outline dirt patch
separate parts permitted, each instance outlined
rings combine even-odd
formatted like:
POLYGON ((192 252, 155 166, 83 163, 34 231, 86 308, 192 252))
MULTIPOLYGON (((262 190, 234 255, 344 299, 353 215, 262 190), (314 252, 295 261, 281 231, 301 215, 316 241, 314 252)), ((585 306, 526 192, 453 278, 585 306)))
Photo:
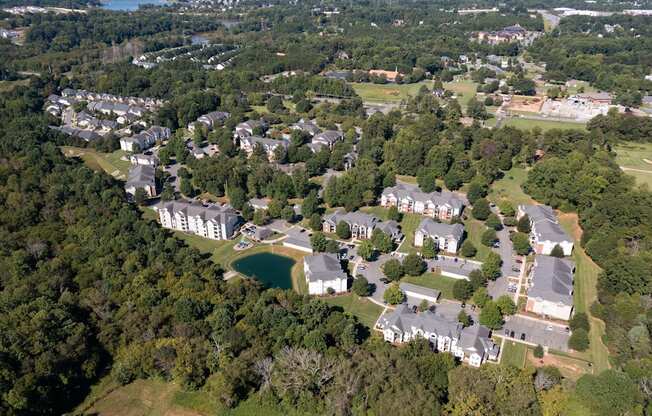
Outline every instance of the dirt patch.
POLYGON ((567 221, 571 223, 571 235, 576 241, 580 241, 582 237, 583 231, 579 225, 579 221, 578 217, 576 213, 564 213, 558 212, 558 217, 560 222, 567 221))
POLYGON ((652 160, 651 160, 644 158, 643 157, 643 161, 648 164, 652 164, 652 160))
POLYGON ((516 96, 512 96, 510 103, 507 107, 509 110, 516 111, 539 113, 544 102, 542 97, 516 96))
POLYGON ((545 354, 543 358, 539 359, 534 356, 532 351, 527 351, 527 361, 535 367, 552 366, 559 368, 563 375, 569 378, 576 379, 590 371, 586 363, 580 360, 575 360, 570 358, 562 357, 550 354, 545 354))

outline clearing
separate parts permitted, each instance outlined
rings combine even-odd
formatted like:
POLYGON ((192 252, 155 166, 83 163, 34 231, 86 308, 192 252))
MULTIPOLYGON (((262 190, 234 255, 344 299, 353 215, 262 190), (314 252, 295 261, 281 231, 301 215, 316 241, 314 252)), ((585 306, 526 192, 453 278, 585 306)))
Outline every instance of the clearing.
POLYGON ((512 127, 524 130, 530 130, 535 127, 539 127, 543 131, 555 129, 571 129, 586 130, 585 124, 573 122, 559 121, 550 120, 530 119, 518 117, 513 117, 511 118, 507 118, 502 121, 501 126, 505 127, 506 126, 512 127))
POLYGON ((489 200, 497 204, 503 200, 509 201, 515 209, 521 204, 530 204, 535 202, 522 190, 521 185, 527 180, 527 172, 525 169, 518 167, 513 167, 512 169, 504 173, 503 177, 492 184, 488 197, 489 200))
POLYGON ((350 83, 351 86, 363 101, 382 102, 399 102, 409 97, 407 96, 416 96, 420 88, 424 85, 430 89, 432 89, 433 81, 422 81, 418 83, 408 84, 385 84, 363 83, 350 83))
POLYGON ((527 364, 534 367, 551 366, 558 368, 564 377, 575 381, 584 374, 593 374, 593 367, 590 367, 587 361, 571 357, 563 353, 555 351, 550 351, 541 359, 534 357, 532 349, 527 351, 527 364))
POLYGON ((471 98, 475 97, 477 90, 477 86, 478 84, 470 80, 460 80, 456 81, 444 83, 444 88, 454 92, 457 100, 462 108, 463 112, 466 112, 466 108, 471 98))
POLYGON ((383 308, 367 299, 360 297, 354 293, 349 293, 338 296, 328 297, 322 299, 323 301, 332 306, 337 306, 342 307, 343 310, 358 318, 358 320, 369 328, 373 329, 376 321, 382 312, 383 308))
POLYGON ((93 149, 68 146, 62 146, 61 149, 66 157, 80 157, 88 167, 96 171, 103 171, 119 179, 126 180, 131 165, 129 161, 122 160, 122 157, 126 156, 126 152, 121 150, 117 150, 111 153, 100 153, 93 149))
POLYGON ((453 292, 453 287, 457 279, 452 278, 433 273, 428 272, 418 276, 406 276, 401 279, 402 282, 410 283, 428 288, 437 290, 441 292, 441 297, 447 299, 454 299, 453 292))
POLYGON ((652 189, 652 143, 623 143, 615 146, 616 157, 616 161, 625 173, 635 178, 637 184, 647 184, 652 189))
POLYGON ((519 368, 523 368, 525 364, 526 356, 529 347, 525 344, 508 340, 505 340, 502 347, 501 358, 500 364, 505 366, 510 365, 519 368))
POLYGON ((483 222, 472 218, 470 213, 467 213, 468 219, 464 221, 464 225, 466 233, 466 237, 473 245, 477 250, 477 252, 474 258, 475 260, 483 262, 487 257, 492 250, 488 247, 481 243, 481 239, 482 235, 487 228, 483 222))

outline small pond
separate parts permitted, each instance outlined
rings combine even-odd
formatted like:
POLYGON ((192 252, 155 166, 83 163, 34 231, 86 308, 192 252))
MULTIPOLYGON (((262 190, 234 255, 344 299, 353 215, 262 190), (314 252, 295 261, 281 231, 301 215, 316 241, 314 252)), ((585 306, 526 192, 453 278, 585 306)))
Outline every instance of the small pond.
POLYGON ((256 279, 261 282, 264 286, 269 287, 285 289, 292 289, 291 271, 296 262, 291 258, 271 253, 258 253, 243 257, 233 262, 232 266, 234 270, 242 274, 256 279))

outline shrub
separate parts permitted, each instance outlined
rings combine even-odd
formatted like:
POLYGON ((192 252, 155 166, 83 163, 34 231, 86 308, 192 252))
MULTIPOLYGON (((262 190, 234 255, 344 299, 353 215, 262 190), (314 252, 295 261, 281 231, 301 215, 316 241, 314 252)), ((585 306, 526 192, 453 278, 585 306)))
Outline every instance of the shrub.
POLYGON ((544 350, 542 346, 541 345, 537 345, 534 350, 533 353, 534 357, 537 358, 543 358, 544 354, 544 350))
POLYGON ((358 276, 352 283, 352 291, 359 296, 364 297, 371 295, 371 288, 366 278, 362 276, 358 276))
POLYGON ((465 240, 460 249, 460 254, 464 257, 473 257, 477 254, 477 250, 470 240, 465 240))
POLYGON ((589 346, 589 341, 588 332, 583 328, 579 328, 573 332, 568 341, 568 347, 577 351, 585 351, 589 346))

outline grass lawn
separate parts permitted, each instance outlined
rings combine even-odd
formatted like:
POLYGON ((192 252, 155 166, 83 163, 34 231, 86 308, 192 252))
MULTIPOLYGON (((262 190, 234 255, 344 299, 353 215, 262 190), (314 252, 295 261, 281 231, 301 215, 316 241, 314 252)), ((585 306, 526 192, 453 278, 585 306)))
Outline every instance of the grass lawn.
POLYGON ((465 112, 468 103, 475 95, 477 91, 477 83, 470 80, 462 80, 458 82, 452 82, 444 83, 444 89, 452 91, 456 94, 458 101, 461 106, 463 111, 465 112))
POLYGON ((343 307, 344 311, 356 316, 359 321, 371 329, 373 329, 375 322, 383 311, 382 307, 372 302, 353 293, 348 293, 343 295, 324 298, 323 300, 330 305, 343 307))
POLYGON ((652 143, 622 143, 615 147, 616 157, 616 161, 622 168, 637 169, 637 171, 629 170, 625 170, 626 174, 634 177, 637 184, 647 184, 652 190, 652 163, 647 163, 644 159, 652 161, 652 143))
POLYGON ((503 365, 510 365, 514 366, 518 368, 523 368, 525 365, 526 356, 528 348, 527 345, 520 343, 508 340, 506 340, 503 346, 502 354, 500 364, 503 365))
POLYGON ((92 149, 67 146, 62 146, 62 150, 67 157, 80 157, 89 168, 98 171, 102 170, 111 175, 119 179, 126 179, 129 169, 131 165, 129 161, 121 160, 121 158, 127 154, 124 151, 120 150, 110 153, 101 153, 92 149))
POLYGON ((506 172, 503 177, 492 184, 488 197, 489 200, 497 204, 502 200, 508 200, 513 206, 515 210, 519 204, 527 204, 535 202, 521 189, 521 184, 525 183, 527 176, 527 172, 524 168, 514 167, 512 169, 506 172))
POLYGON ((401 279, 402 282, 410 283, 421 286, 440 291, 442 298, 450 299, 454 299, 453 292, 453 287, 457 279, 452 278, 428 272, 420 276, 406 276, 401 279))
POLYGON ((520 129, 527 130, 533 129, 534 127, 538 127, 543 131, 554 129, 571 129, 586 130, 585 124, 580 123, 545 120, 537 120, 521 118, 509 118, 502 122, 501 126, 508 126, 520 129))
MULTIPOLYGON (((418 250, 413 246, 414 238, 414 234, 416 229, 424 217, 418 214, 406 213, 402 213, 402 218, 399 224, 400 224, 402 232, 406 237, 398 250, 399 252, 406 253, 416 252, 418 250)), ((387 220, 388 209, 378 206, 370 206, 359 209, 363 212, 374 215, 384 221, 387 220)))
POLYGON ((466 232, 467 234, 466 238, 471 241, 477 250, 476 257, 475 255, 474 259, 480 261, 484 261, 491 251, 492 249, 482 244, 481 239, 482 234, 487 228, 484 223, 478 220, 469 217, 464 223, 466 232))
POLYGON ((363 101, 388 102, 399 102, 409 97, 407 96, 416 96, 422 85, 426 86, 430 89, 432 89, 433 81, 422 81, 418 83, 408 84, 385 84, 363 83, 350 83, 351 86, 363 101))
POLYGON ((591 316, 590 311, 590 305, 597 300, 597 282, 598 276, 601 270, 590 258, 584 251, 579 243, 581 235, 581 230, 578 224, 576 214, 564 214, 559 216, 560 224, 570 235, 574 236, 575 242, 573 254, 572 258, 575 262, 576 268, 574 279, 574 304, 576 312, 586 312, 591 318, 591 329, 589 334, 590 342, 589 350, 585 352, 572 354, 575 357, 588 360, 592 362, 597 373, 610 368, 609 355, 609 351, 602 341, 602 338, 605 332, 605 325, 603 321, 591 316))

